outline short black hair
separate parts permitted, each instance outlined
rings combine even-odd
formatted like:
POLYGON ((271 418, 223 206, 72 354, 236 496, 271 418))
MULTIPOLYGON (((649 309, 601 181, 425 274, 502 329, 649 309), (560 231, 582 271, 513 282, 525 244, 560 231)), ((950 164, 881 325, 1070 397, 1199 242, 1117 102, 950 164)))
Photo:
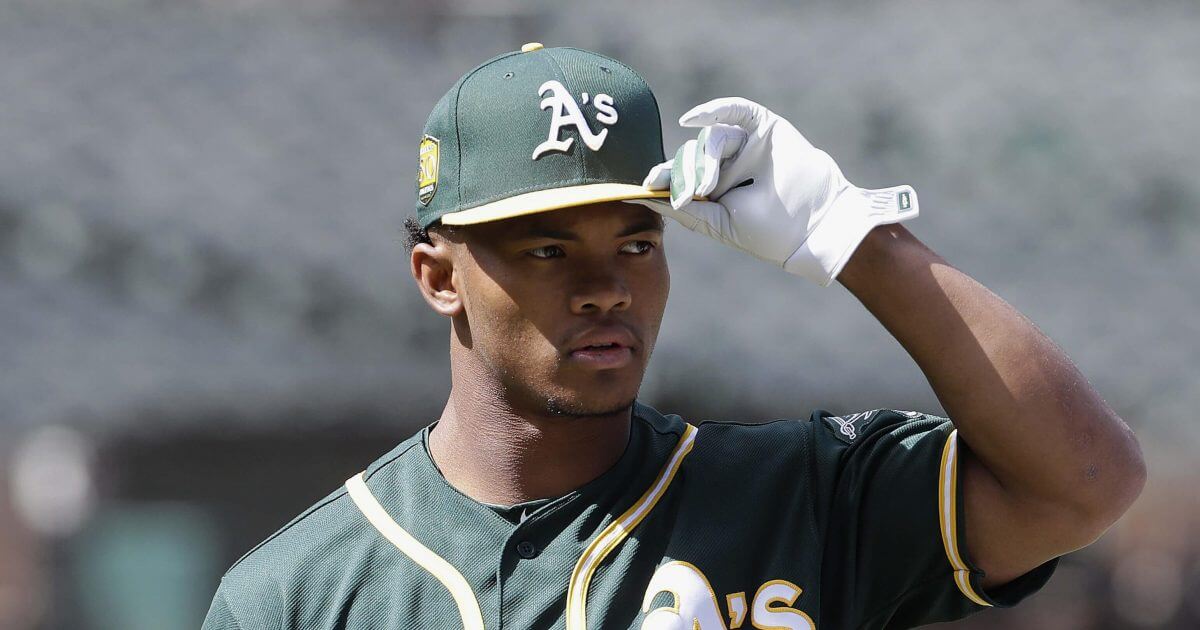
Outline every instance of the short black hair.
POLYGON ((433 244, 427 231, 414 216, 407 216, 404 221, 405 237, 404 242, 406 250, 411 253, 417 244, 423 243, 428 244, 433 244))
POLYGON ((454 235, 456 226, 451 226, 443 225, 440 221, 436 221, 427 228, 423 227, 417 219, 413 216, 407 216, 404 222, 404 243, 407 250, 410 254, 417 244, 423 243, 432 245, 431 232, 435 232, 442 236, 451 237, 454 235))

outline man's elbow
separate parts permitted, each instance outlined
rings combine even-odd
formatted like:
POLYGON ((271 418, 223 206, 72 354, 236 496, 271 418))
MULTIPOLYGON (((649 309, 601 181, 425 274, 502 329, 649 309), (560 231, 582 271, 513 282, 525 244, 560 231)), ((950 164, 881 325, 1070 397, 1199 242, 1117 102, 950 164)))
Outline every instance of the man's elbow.
POLYGON ((1077 487, 1079 491, 1070 501, 1076 530, 1080 536, 1079 547, 1086 546, 1095 541, 1124 515, 1143 490, 1147 479, 1147 466, 1137 439, 1128 428, 1124 427, 1123 434, 1106 453, 1102 460, 1089 463, 1081 473, 1083 480, 1077 487))

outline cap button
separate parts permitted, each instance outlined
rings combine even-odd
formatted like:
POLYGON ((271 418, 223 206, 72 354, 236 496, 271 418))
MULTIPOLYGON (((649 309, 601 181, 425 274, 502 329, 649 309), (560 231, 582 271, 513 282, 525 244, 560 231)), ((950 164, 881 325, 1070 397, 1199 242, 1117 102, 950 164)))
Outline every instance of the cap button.
POLYGON ((532 42, 524 44, 521 48, 521 52, 530 52, 538 50, 543 48, 543 44, 538 42, 532 42))

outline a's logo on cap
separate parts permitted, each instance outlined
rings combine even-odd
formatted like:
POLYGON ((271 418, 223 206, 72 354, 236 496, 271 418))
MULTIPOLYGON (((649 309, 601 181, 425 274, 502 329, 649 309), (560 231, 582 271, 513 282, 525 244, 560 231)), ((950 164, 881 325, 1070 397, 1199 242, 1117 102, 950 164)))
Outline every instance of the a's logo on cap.
MULTIPOLYGON (((544 153, 553 151, 566 152, 573 144, 574 138, 559 139, 562 127, 574 127, 585 145, 593 151, 599 151, 607 136, 608 128, 603 129, 598 133, 593 133, 578 104, 574 98, 562 84, 554 79, 541 84, 538 91, 538 95, 552 94, 541 101, 540 108, 552 110, 552 118, 548 138, 534 149, 532 159, 536 160, 544 153)), ((591 98, 593 106, 597 111, 596 120, 603 125, 611 125, 617 122, 618 116, 611 95, 600 93, 591 98)), ((585 92, 581 94, 581 102, 586 105, 590 96, 585 92)))
POLYGON ((439 143, 438 139, 428 135, 424 135, 419 146, 418 191, 418 197, 421 204, 427 205, 433 197, 436 191, 439 167, 439 143))

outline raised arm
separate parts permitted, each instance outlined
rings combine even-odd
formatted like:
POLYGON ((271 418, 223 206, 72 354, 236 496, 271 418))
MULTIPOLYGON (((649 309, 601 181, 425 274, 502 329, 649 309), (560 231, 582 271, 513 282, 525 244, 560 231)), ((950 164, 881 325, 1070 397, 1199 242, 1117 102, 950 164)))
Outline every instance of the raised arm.
POLYGON ((702 128, 698 138, 684 144, 673 159, 652 169, 644 185, 671 189, 670 204, 655 200, 639 201, 686 226, 827 287, 836 277, 875 315, 917 361, 958 430, 966 455, 960 467, 968 529, 965 543, 973 561, 986 573, 985 587, 1007 582, 1046 561, 1095 541, 1129 506, 1144 486, 1145 468, 1137 442, 1125 423, 1110 409, 1062 351, 1019 312, 967 275, 950 266, 899 224, 920 212, 915 192, 908 186, 869 191, 850 184, 830 155, 816 148, 786 120, 757 103, 740 98, 721 98, 699 105, 682 116, 681 125, 702 128))
POLYGON ((921 368, 969 450, 961 462, 965 508, 970 524, 965 539, 972 558, 987 574, 985 587, 1006 582, 1050 559, 1090 544, 1118 519, 1136 498, 1147 476, 1137 441, 1126 424, 1115 414, 1059 347, 1013 307, 966 274, 949 265, 901 225, 883 225, 872 229, 837 277, 897 339, 921 368))

